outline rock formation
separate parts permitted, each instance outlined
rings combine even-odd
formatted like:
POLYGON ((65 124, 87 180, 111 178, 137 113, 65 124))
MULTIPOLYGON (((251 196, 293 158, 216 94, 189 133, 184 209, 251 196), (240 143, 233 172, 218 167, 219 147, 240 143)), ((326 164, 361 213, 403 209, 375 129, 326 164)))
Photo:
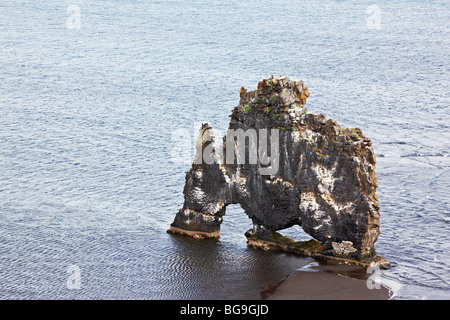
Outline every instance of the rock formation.
POLYGON ((303 81, 295 81, 286 77, 272 78, 259 82, 258 89, 249 92, 243 87, 240 92, 240 103, 232 111, 228 132, 219 145, 209 124, 203 124, 196 146, 197 152, 192 168, 187 172, 184 190, 185 201, 168 232, 204 238, 214 238, 219 236, 220 227, 228 204, 239 204, 253 222, 253 229, 246 233, 247 238, 271 241, 278 235, 275 231, 298 225, 320 243, 318 251, 325 256, 344 257, 360 260, 375 257, 374 244, 379 234, 379 206, 376 194, 377 180, 375 173, 376 160, 371 140, 358 128, 343 128, 334 120, 307 110, 305 105, 309 92, 303 81))

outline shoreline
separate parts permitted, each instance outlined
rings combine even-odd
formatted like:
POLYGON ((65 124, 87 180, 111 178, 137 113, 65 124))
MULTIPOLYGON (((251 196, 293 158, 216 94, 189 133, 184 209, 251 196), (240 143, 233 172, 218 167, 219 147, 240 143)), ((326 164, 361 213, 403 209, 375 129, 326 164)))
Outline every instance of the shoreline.
POLYGON ((366 269, 360 267, 345 265, 336 265, 313 262, 295 271, 282 282, 260 293, 262 300, 389 300, 391 297, 391 290, 384 285, 380 285, 373 289, 369 289, 367 284, 370 274, 366 273, 366 269))

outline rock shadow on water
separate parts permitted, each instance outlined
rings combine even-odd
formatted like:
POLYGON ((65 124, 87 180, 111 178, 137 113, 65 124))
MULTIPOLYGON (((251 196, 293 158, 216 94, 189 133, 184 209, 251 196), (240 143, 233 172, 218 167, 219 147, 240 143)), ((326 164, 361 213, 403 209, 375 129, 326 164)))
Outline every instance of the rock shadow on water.
MULTIPOLYGON (((227 240, 215 239, 199 239, 174 235, 169 237, 170 245, 165 257, 167 269, 165 273, 170 276, 165 281, 164 297, 171 299, 195 299, 218 300, 226 299, 236 300, 261 299, 260 292, 268 289, 284 280, 295 270, 313 261, 310 257, 300 257, 291 253, 256 250, 245 246, 245 241, 242 242, 243 247, 236 247, 235 243, 231 243, 227 240)), ((223 234, 224 239, 233 235, 223 234)))

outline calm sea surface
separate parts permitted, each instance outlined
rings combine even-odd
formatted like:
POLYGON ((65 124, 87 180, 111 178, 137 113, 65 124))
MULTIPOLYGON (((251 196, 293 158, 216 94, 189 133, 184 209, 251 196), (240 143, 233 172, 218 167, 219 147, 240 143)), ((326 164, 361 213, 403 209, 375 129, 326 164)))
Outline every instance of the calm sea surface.
MULTIPOLYGON (((354 0, 150 1, 138 0, 68 1, 0 1, 0 299, 236 299, 254 297, 312 260, 311 259, 247 248, 244 233, 252 224, 238 205, 228 207, 219 241, 202 241, 171 236, 165 232, 183 202, 184 177, 191 164, 173 156, 180 144, 171 134, 178 128, 190 133, 183 141, 187 149, 194 137, 194 124, 205 119, 222 131, 228 126, 230 110, 238 103, 240 86, 254 90, 258 81, 273 74, 304 80, 311 92, 307 105, 310 111, 322 113, 347 127, 359 127, 372 139, 377 156, 378 195, 381 208, 381 234, 376 245, 377 253, 396 265, 382 275, 397 284, 395 297, 403 299, 450 298, 450 3, 446 1, 358 1, 354 0)), ((298 228, 285 231, 297 239, 310 239, 298 228)))

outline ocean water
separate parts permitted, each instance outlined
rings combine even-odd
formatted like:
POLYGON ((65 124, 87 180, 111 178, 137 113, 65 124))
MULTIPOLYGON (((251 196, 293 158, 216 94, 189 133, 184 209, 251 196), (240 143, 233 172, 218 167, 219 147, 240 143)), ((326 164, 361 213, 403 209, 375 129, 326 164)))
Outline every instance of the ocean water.
MULTIPOLYGON (((284 0, 215 1, 197 0, 189 1, 113 0, 23 1, 1 0, 0 9, 0 299, 241 299, 258 297, 312 259, 246 248, 244 233, 252 224, 238 205, 228 207, 219 240, 203 241, 172 236, 165 232, 183 202, 184 179, 197 124, 204 119, 223 131, 228 125, 230 110, 238 104, 241 85, 253 91, 258 81, 273 74, 304 80, 311 93, 306 107, 334 119, 346 127, 359 127, 372 139, 377 157, 378 195, 381 208, 381 234, 376 245, 377 252, 395 265, 382 273, 393 286, 396 299, 450 299, 450 50, 450 3, 445 0, 428 1, 284 0), (190 133, 182 139, 176 139, 176 129, 190 133), (176 158, 177 150, 187 150, 187 157, 176 158)), ((298 227, 285 232, 297 239, 310 239, 298 227)))

